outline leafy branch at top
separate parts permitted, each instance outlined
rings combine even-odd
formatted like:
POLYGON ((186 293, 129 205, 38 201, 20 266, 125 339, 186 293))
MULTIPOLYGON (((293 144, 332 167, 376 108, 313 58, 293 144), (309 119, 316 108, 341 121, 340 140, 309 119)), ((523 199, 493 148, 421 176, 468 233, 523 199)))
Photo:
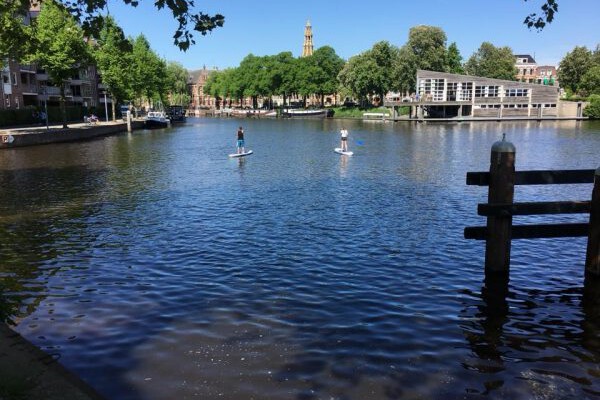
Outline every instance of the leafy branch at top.
POLYGON ((539 31, 543 29, 546 25, 552 22, 554 18, 554 14, 558 12, 558 5, 557 0, 543 0, 545 1, 541 8, 542 14, 541 16, 536 13, 532 13, 525 18, 524 23, 530 28, 534 27, 539 31))
MULTIPOLYGON (((155 0, 155 7, 160 10, 164 8, 169 9, 173 17, 177 21, 178 26, 173 36, 174 44, 185 52, 191 45, 195 43, 193 31, 205 35, 214 29, 223 26, 225 19, 223 15, 219 14, 212 15, 201 12, 196 13, 192 11, 195 5, 193 0, 155 0)), ((102 28, 102 18, 101 13, 107 6, 108 0, 53 0, 58 3, 64 5, 67 10, 79 21, 86 34, 92 36, 97 37, 102 28)), ((22 14, 24 15, 29 7, 29 0, 17 0, 21 5, 22 14)), ((120 0, 125 4, 134 7, 138 6, 142 0, 120 0)), ((36 0, 40 3, 51 0, 36 0)))

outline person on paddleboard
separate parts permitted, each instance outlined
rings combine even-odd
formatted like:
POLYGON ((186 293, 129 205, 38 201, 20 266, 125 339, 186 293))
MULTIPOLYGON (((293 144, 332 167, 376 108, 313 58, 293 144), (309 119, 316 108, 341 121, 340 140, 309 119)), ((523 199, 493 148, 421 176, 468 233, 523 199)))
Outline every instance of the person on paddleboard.
POLYGON ((341 134, 341 141, 340 148, 341 146, 341 151, 346 152, 348 151, 348 144, 347 146, 348 138, 349 133, 343 126, 340 132, 341 134))
POLYGON ((244 133, 243 128, 240 126, 237 132, 237 153, 240 154, 244 153, 245 152, 244 133))

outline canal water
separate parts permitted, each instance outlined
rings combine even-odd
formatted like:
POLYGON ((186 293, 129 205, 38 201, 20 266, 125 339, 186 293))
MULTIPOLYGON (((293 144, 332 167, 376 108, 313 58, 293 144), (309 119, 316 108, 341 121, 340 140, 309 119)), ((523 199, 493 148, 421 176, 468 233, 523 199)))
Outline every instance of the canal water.
MULTIPOLYGON (((167 130, 141 131, 91 141, 5 150, 0 153, 0 315, 19 331, 110 399, 480 399, 580 399, 600 396, 600 304, 591 284, 583 287, 586 238, 513 241, 510 285, 506 293, 483 284, 484 243, 462 239, 464 226, 485 224, 476 214, 477 202, 485 202, 488 188, 465 185, 465 172, 488 170, 491 145, 505 133, 517 149, 516 169, 591 169, 600 166, 600 124, 591 122, 517 122, 458 124, 365 123, 358 121, 189 119, 187 123, 167 130), (231 159, 239 123, 245 127, 247 147, 255 153, 244 159, 231 159), (350 131, 351 158, 334 153, 342 125, 350 131)), ((516 201, 589 200, 592 185, 516 187, 516 201)), ((538 221, 587 221, 587 215, 515 218, 515 223, 538 221)))

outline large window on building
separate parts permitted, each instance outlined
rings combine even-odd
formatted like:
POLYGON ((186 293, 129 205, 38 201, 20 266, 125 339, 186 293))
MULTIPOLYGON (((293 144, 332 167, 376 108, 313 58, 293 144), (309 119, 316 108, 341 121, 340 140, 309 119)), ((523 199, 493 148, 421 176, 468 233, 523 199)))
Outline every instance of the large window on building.
POLYGON ((444 101, 444 93, 445 79, 421 79, 419 83, 419 93, 422 99, 426 101, 444 101))
POLYGON ((499 93, 499 86, 475 86, 475 97, 498 97, 499 93))
POLYGON ((473 83, 471 82, 463 82, 459 84, 457 89, 458 93, 458 100, 461 101, 469 101, 472 99, 473 95, 473 83))
POLYGON ((529 89, 506 89, 505 92, 505 96, 508 97, 527 97, 529 93, 529 89))
POLYGON ((449 82, 447 83, 446 94, 446 100, 449 101, 456 101, 457 99, 457 93, 458 83, 456 82, 449 82))

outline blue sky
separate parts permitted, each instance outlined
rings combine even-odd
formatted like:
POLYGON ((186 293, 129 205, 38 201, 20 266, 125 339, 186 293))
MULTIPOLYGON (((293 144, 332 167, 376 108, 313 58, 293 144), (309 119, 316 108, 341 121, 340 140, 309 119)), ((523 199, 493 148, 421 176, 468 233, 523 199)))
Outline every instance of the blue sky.
POLYGON ((172 36, 177 25, 167 10, 155 10, 152 0, 142 0, 137 8, 125 6, 121 1, 111 0, 109 4, 110 11, 128 36, 146 35, 155 53, 167 60, 179 62, 189 70, 198 69, 204 66, 223 68, 237 66, 246 55, 273 55, 283 51, 292 51, 295 57, 301 55, 305 22, 310 19, 313 29, 315 49, 328 44, 344 59, 369 49, 376 42, 384 40, 401 47, 407 40, 409 29, 417 25, 431 25, 441 27, 447 34, 448 42, 456 42, 465 61, 486 40, 497 46, 510 46, 515 54, 531 54, 539 64, 557 65, 563 56, 577 45, 593 48, 600 42, 600 0, 559 0, 559 11, 554 22, 540 32, 528 29, 521 23, 530 12, 538 11, 542 0, 429 0, 413 1, 399 0, 383 2, 320 0, 286 1, 261 0, 254 2, 235 0, 219 1, 195 0, 197 9, 209 13, 222 13, 225 17, 225 24, 206 36, 196 35, 196 44, 184 53, 173 45, 172 36))

